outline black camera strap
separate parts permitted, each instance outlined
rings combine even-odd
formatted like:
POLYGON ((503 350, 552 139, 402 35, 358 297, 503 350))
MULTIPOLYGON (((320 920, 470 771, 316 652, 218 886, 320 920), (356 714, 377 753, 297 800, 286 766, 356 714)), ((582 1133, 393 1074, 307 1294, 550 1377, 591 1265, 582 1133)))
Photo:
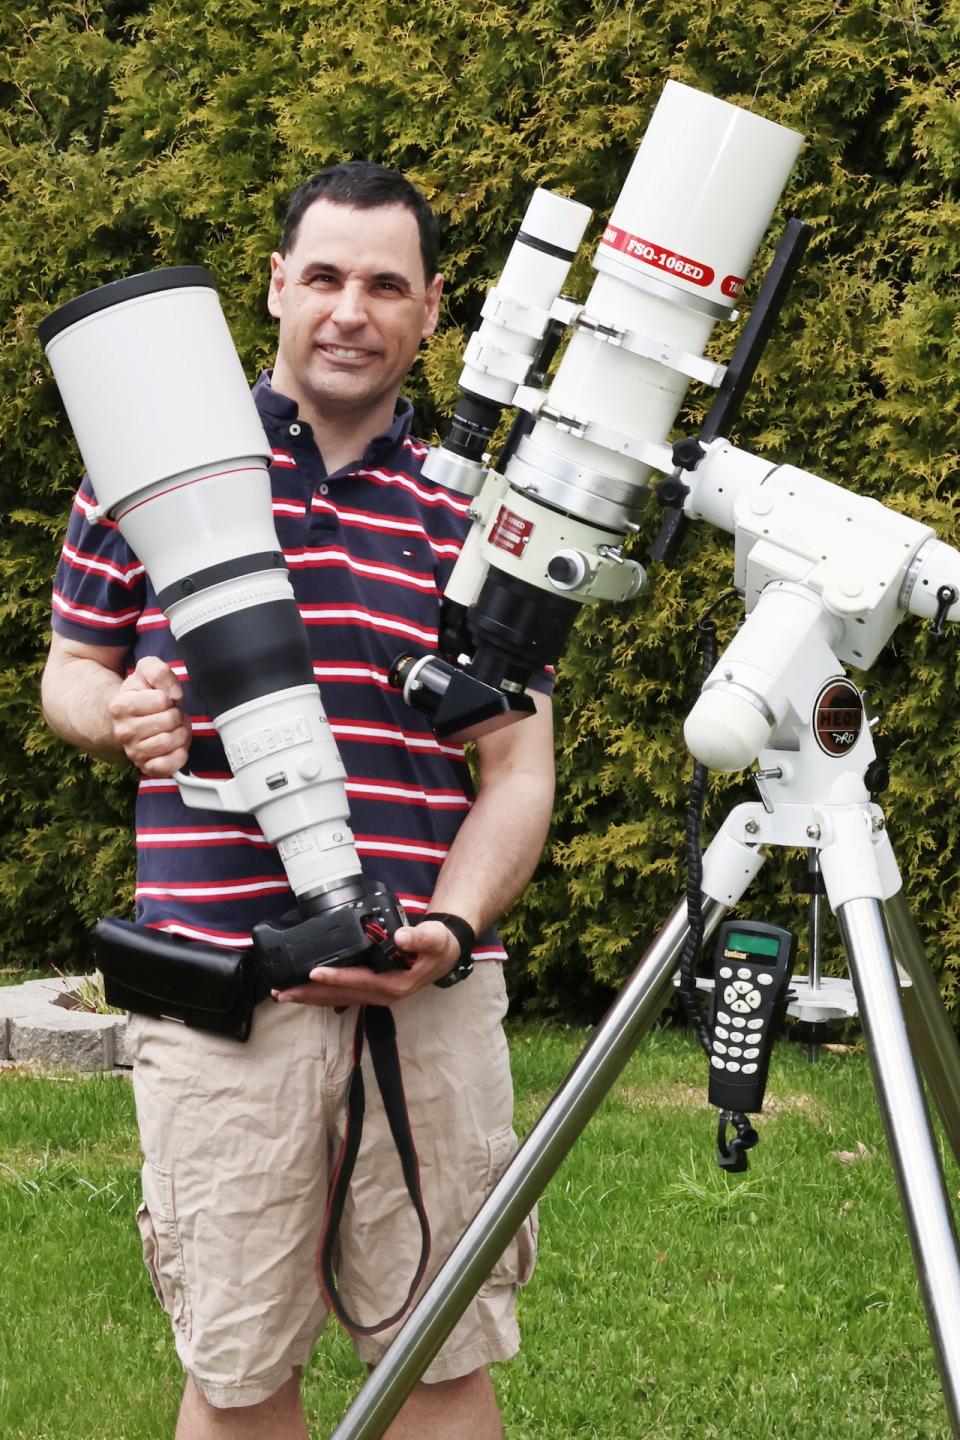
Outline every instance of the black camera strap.
POLYGON ((354 1032, 352 1069, 347 1091, 347 1120, 345 1134, 329 1190, 318 1261, 322 1288, 332 1309, 345 1328, 354 1335, 372 1336, 395 1324, 405 1314, 424 1275, 430 1254, 430 1230, 420 1184, 419 1167, 404 1095, 393 1013, 388 1007, 366 1005, 360 1008, 354 1032), (334 1262, 335 1247, 345 1202, 360 1146, 365 1108, 365 1090, 361 1064, 365 1037, 369 1044, 370 1056, 407 1189, 421 1228, 421 1248, 419 1260, 405 1300, 397 1312, 373 1325, 361 1325, 348 1314, 338 1290, 334 1262))

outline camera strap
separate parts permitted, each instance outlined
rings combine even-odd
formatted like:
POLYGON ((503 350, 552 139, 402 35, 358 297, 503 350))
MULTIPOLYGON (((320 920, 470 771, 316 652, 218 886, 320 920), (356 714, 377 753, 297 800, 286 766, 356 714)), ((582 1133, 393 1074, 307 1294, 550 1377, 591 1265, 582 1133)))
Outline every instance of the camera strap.
POLYGON ((354 1033, 353 1064, 347 1091, 347 1120, 345 1134, 329 1190, 317 1264, 324 1294, 336 1316, 350 1333, 363 1336, 375 1335, 399 1321, 407 1311, 426 1270, 430 1252, 430 1230, 420 1184, 419 1167, 404 1094, 393 1013, 387 1006, 360 1006, 354 1033), (394 1314, 372 1325, 361 1325, 348 1314, 338 1290, 334 1262, 336 1243, 345 1202, 360 1146, 365 1108, 365 1090, 361 1064, 365 1037, 369 1044, 370 1056, 407 1190, 420 1225, 421 1247, 419 1260, 404 1302, 394 1314))

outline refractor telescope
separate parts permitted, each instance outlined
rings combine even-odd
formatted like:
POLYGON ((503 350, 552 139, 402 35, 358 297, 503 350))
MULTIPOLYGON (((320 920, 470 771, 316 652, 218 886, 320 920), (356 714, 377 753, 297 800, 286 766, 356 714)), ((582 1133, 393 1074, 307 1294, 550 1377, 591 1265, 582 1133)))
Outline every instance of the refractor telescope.
POLYGON ((584 206, 544 190, 535 192, 502 275, 483 306, 482 323, 467 345, 456 413, 444 444, 426 460, 425 474, 475 497, 470 511, 474 524, 445 592, 445 616, 438 656, 400 658, 393 672, 409 703, 429 716, 437 734, 461 738, 528 712, 532 702, 523 693, 530 676, 562 655, 581 604, 629 600, 644 586, 644 568, 621 552, 646 507, 650 472, 674 469, 668 439, 691 379, 719 386, 725 370, 703 354, 717 320, 728 319, 802 142, 800 134, 675 82, 667 83, 592 261, 597 275, 585 305, 559 295, 591 214, 584 206), (495 468, 487 468, 483 454, 507 405, 518 407, 519 417, 495 468), (549 389, 539 388, 563 330, 570 336, 549 389))

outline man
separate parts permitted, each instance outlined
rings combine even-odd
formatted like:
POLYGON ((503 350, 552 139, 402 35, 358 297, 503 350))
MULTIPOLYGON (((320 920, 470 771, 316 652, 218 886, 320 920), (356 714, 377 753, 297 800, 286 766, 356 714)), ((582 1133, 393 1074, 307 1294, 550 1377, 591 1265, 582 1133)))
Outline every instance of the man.
MULTIPOLYGON (((352 823, 364 867, 398 894, 412 922, 395 937, 411 968, 377 975, 364 968, 314 971, 309 982, 259 1006, 247 1046, 138 1015, 131 1019, 137 1105, 144 1151, 143 1251, 188 1376, 175 1440, 302 1440, 307 1434, 297 1383, 327 1313, 314 1268, 328 1184, 344 1129, 343 1102, 357 1005, 392 1005, 437 1268, 510 1157, 512 1098, 503 1032, 502 949, 490 927, 528 881, 543 845, 553 801, 550 700, 539 693, 536 716, 478 742, 476 800, 460 747, 438 743, 390 686, 386 674, 398 651, 435 646, 440 594, 467 529, 467 499, 419 478, 425 448, 409 436, 411 413, 399 390, 419 346, 437 325, 442 279, 437 272, 435 220, 418 192, 393 171, 353 162, 320 172, 294 194, 271 270, 268 308, 280 324, 276 366, 253 390, 271 445, 275 521, 311 641, 315 673, 347 770, 352 823), (458 965, 460 942, 430 911, 461 916, 478 935, 473 976, 450 989, 433 984, 458 965)), ((143 569, 110 524, 86 521, 94 500, 87 481, 78 494, 54 589, 53 637, 43 684, 44 713, 56 733, 93 754, 132 761, 139 770, 137 919, 160 930, 235 947, 247 944, 253 922, 279 916, 292 903, 282 867, 250 817, 186 811, 170 776, 187 763, 199 774, 225 773, 224 754, 187 676, 143 569)), ((501 1261, 388 1432, 392 1440, 494 1440, 502 1431, 486 1365, 516 1351, 515 1290, 533 1268, 532 1219, 501 1261)), ((349 1312, 367 1326, 397 1308, 416 1265, 420 1235, 371 1083, 364 1137, 340 1231, 338 1281, 349 1312)), ((356 1341, 361 1359, 375 1365, 392 1337, 392 1331, 356 1341)))

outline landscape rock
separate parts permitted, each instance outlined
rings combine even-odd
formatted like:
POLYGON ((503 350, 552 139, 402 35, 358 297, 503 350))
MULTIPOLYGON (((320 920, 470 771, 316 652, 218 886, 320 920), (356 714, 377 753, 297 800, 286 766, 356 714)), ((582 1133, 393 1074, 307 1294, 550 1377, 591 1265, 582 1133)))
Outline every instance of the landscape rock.
POLYGON ((82 1072, 109 1070, 119 1066, 129 1066, 125 1045, 126 1016, 114 1014, 96 1014, 70 1006, 70 999, 85 978, 67 976, 25 982, 19 986, 0 987, 0 1061, 33 1061, 48 1067, 63 1067, 82 1072))

